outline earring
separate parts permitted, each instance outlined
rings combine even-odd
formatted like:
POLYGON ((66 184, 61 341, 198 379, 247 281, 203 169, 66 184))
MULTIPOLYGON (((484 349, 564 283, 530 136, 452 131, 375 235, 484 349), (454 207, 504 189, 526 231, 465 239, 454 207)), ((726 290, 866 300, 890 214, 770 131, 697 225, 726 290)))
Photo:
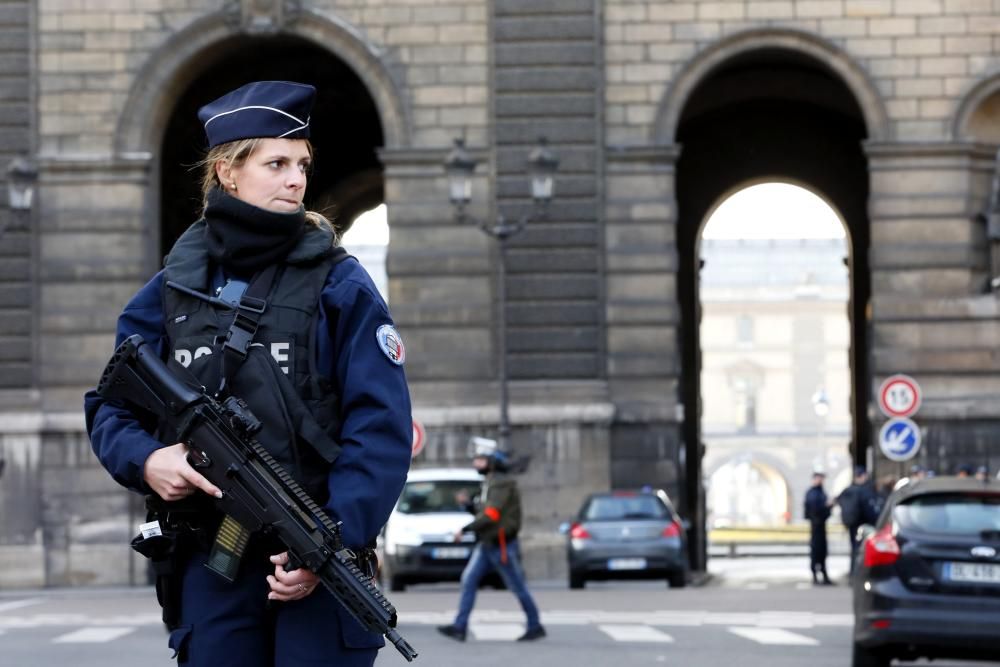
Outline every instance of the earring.
POLYGON ((237 190, 237 186, 234 180, 232 183, 231 181, 231 187, 233 191, 235 191, 237 190))

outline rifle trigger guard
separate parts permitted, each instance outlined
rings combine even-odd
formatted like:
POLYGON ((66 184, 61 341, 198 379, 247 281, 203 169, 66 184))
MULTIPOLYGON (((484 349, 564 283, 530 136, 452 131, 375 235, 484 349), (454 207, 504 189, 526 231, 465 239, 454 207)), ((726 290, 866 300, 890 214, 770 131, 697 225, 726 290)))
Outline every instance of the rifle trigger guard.
POLYGON ((210 458, 202 451, 194 449, 189 452, 188 459, 193 468, 207 468, 211 466, 212 462, 210 458))

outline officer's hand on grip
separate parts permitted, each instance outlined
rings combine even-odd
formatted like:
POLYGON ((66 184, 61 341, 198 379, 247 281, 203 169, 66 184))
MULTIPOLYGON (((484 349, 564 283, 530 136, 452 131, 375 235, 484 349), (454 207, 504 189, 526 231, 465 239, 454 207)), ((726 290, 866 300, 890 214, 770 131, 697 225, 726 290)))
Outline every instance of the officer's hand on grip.
POLYGON ((271 556, 270 561, 275 564, 275 574, 267 577, 271 590, 267 598, 271 600, 288 601, 301 599, 311 594, 320 582, 318 577, 310 570, 303 567, 288 571, 283 568, 289 560, 287 551, 280 554, 271 556))
POLYGON ((178 443, 154 451, 146 460, 143 473, 144 479, 157 495, 167 502, 180 500, 192 494, 198 489, 217 498, 222 498, 222 491, 194 469, 187 460, 188 448, 185 443, 178 443))

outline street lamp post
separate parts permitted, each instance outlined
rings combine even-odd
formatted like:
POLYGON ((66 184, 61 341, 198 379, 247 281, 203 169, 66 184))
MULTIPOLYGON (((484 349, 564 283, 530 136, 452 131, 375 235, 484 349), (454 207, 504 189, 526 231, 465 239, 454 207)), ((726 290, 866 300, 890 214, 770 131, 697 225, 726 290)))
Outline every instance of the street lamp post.
POLYGON ((499 212, 495 219, 474 220, 465 211, 472 198, 472 176, 478 163, 466 150, 463 139, 455 138, 453 150, 447 156, 444 165, 449 179, 449 198, 455 210, 456 220, 461 223, 468 221, 473 222, 483 232, 498 241, 498 255, 496 272, 497 324, 498 330, 497 345, 497 357, 499 392, 498 448, 508 453, 510 432, 507 364, 506 316, 506 274, 505 267, 508 240, 521 231, 530 220, 544 217, 554 192, 554 175, 560 161, 549 148, 545 137, 540 137, 538 145, 530 151, 527 160, 528 169, 531 179, 532 210, 512 222, 499 212))
POLYGON ((828 396, 824 388, 820 386, 811 398, 814 411, 817 417, 817 448, 821 453, 823 450, 823 440, 825 421, 830 409, 829 400, 828 396))
MULTIPOLYGON (((35 182, 37 178, 37 169, 30 161, 22 157, 18 157, 10 163, 7 169, 8 199, 12 219, 16 220, 14 227, 19 227, 31 208, 33 200, 35 182)), ((2 235, 11 220, 0 223, 0 235, 2 235)))

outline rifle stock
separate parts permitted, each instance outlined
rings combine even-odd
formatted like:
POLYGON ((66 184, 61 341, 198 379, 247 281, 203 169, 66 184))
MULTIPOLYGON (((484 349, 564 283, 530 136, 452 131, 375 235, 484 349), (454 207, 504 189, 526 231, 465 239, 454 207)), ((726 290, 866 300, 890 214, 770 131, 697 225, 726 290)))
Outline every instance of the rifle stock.
POLYGON ((190 460, 200 473, 223 491, 223 498, 214 500, 219 509, 249 529, 273 531, 286 546, 293 566, 303 565, 315 573, 330 592, 367 631, 382 633, 409 662, 418 654, 395 629, 397 618, 396 610, 357 565, 353 553, 342 545, 340 529, 252 436, 261 426, 243 401, 231 396, 221 404, 203 391, 195 390, 174 375, 139 335, 128 338, 117 348, 102 375, 96 391, 103 397, 126 400, 154 413, 177 431, 179 440, 187 442, 191 450, 190 460))

